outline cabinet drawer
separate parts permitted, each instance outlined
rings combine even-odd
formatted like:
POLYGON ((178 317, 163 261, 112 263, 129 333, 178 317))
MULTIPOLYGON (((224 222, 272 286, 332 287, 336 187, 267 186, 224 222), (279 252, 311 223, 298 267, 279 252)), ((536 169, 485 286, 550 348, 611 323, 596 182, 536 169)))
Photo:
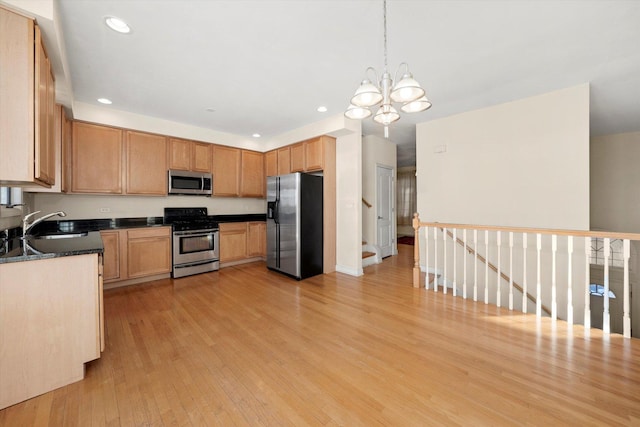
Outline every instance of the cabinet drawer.
POLYGON ((170 237, 171 233, 171 227, 150 227, 148 228, 141 228, 137 229, 127 230, 127 235, 128 239, 133 239, 155 237, 170 237))
POLYGON ((219 224, 220 231, 221 233, 232 232, 242 232, 246 231, 246 222, 237 222, 235 223, 223 223, 219 224))

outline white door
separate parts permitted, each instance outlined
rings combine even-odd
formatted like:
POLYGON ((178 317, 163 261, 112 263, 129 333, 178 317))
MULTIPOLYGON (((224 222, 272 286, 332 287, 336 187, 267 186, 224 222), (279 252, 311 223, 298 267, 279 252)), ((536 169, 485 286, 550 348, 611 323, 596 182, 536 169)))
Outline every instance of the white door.
POLYGON ((377 238, 376 245, 380 248, 382 257, 388 257, 394 253, 395 232, 394 215, 394 186, 393 169, 383 166, 378 165, 376 174, 377 184, 377 201, 376 205, 377 225, 377 238))

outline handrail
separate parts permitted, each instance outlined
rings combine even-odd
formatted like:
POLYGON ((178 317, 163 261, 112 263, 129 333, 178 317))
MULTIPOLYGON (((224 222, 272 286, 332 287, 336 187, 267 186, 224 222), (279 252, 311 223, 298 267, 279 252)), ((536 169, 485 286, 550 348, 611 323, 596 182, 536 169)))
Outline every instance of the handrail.
MULTIPOLYGON (((524 294, 524 289, 516 282, 511 280, 509 276, 500 271, 501 278, 507 282, 511 283, 515 289, 524 294)), ((488 265, 489 268, 496 273, 498 273, 498 270, 496 266, 490 262, 487 261, 483 256, 478 253, 477 256, 479 261, 488 265)), ((456 238, 456 242, 472 255, 476 255, 476 251, 472 248, 464 243, 460 238, 456 238)), ((526 295, 527 299, 535 303, 537 302, 536 298, 532 295, 527 292, 526 295)), ((546 314, 551 315, 551 310, 546 306, 542 303, 542 309, 546 314)), ((447 230, 447 235, 453 239, 453 233, 447 230)), ((440 229, 443 231, 445 230, 442 228, 440 229)))
MULTIPOLYGON (((473 230, 504 231, 518 233, 543 234, 548 235, 571 236, 601 238, 624 239, 633 240, 640 240, 640 233, 614 232, 600 231, 578 230, 538 228, 498 226, 492 226, 474 225, 450 223, 430 222, 423 222, 419 221, 418 213, 414 213, 414 220, 418 220, 418 227, 429 227, 452 228, 473 230)), ((415 229, 416 225, 414 222, 413 226, 415 229)))
POLYGON ((372 206, 372 204, 371 204, 366 200, 363 198, 362 197, 362 202, 369 208, 373 207, 372 206))

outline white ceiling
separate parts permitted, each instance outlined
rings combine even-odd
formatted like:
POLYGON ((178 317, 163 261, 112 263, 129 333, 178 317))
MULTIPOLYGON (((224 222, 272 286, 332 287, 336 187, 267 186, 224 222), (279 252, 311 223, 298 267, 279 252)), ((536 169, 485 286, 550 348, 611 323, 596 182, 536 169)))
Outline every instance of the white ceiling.
MULTIPOLYGON (((382 1, 362 0, 104 0, 96 1, 60 0, 54 3, 60 15, 73 100, 95 104, 98 97, 112 98, 113 108, 241 135, 262 134, 266 139, 345 110, 368 65, 380 70, 383 65, 382 1), (111 15, 124 19, 134 30, 129 36, 116 33, 104 26, 104 17, 111 15), (315 110, 322 104, 329 110, 323 115, 315 110)), ((434 106, 425 112, 403 116, 391 129, 391 139, 398 144, 399 166, 415 164, 415 124, 467 111, 585 83, 591 82, 591 131, 593 135, 640 130, 640 1, 585 1, 462 0, 428 1, 388 0, 388 57, 392 73, 400 62, 408 62, 415 77, 425 89, 434 106)), ((363 133, 382 135, 382 128, 367 118, 363 133)))

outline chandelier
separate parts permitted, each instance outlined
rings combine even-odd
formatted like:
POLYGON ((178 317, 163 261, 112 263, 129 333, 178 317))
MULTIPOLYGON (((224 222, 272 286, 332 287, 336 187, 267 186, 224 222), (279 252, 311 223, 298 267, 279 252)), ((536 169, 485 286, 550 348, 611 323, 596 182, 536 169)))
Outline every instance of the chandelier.
POLYGON ((388 126, 399 119, 400 115, 392 103, 402 103, 400 109, 404 112, 411 113, 425 111, 432 105, 425 95, 425 91, 413 77, 407 64, 403 62, 398 67, 393 79, 388 71, 387 56, 387 17, 386 0, 383 2, 384 36, 384 70, 379 81, 377 71, 372 67, 368 67, 365 72, 365 78, 351 99, 351 103, 343 115, 352 119, 365 119, 373 114, 371 108, 380 105, 372 120, 384 126, 384 136, 388 139, 388 126), (400 80, 396 79, 400 70, 404 71, 400 80), (377 86, 370 79, 372 73, 374 82, 379 82, 377 86))

